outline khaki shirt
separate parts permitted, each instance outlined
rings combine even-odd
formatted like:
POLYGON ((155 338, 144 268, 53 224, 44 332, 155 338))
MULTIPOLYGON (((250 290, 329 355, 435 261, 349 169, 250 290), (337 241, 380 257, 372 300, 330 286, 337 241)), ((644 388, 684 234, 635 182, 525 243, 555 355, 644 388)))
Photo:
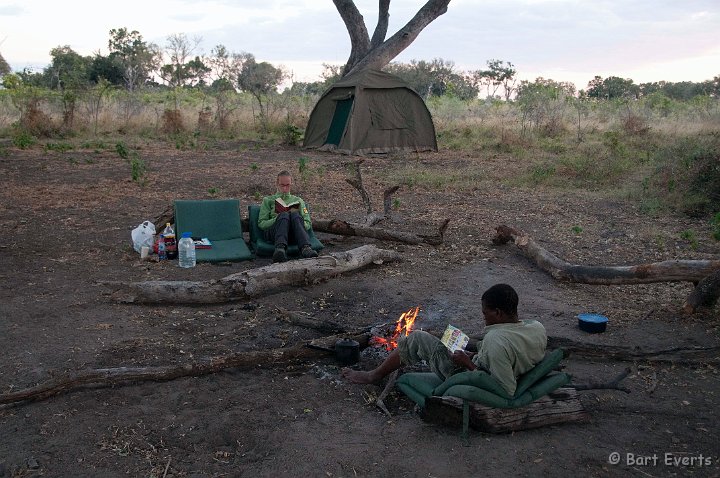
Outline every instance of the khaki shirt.
POLYGON ((533 320, 523 320, 517 323, 488 325, 485 329, 485 334, 477 355, 473 359, 473 363, 479 367, 487 369, 490 373, 512 397, 515 393, 517 377, 527 372, 544 358, 547 342, 547 338, 544 326, 540 322, 533 320))

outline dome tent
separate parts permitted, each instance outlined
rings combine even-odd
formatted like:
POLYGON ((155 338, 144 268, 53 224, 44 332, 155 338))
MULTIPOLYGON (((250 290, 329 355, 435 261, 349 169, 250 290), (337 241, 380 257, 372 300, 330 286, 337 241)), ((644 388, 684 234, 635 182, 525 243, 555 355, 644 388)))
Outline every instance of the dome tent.
POLYGON ((308 121, 303 147, 360 155, 398 151, 437 151, 435 131, 431 116, 422 98, 399 77, 377 70, 363 70, 343 78, 324 93, 315 106, 308 121))

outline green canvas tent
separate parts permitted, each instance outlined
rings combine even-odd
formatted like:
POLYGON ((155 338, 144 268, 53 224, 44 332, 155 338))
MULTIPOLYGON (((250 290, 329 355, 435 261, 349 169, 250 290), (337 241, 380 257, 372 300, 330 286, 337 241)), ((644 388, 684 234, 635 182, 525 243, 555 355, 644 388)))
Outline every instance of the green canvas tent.
POLYGON ((305 133, 304 147, 360 155, 398 151, 437 151, 435 131, 431 116, 422 98, 398 77, 378 70, 363 70, 343 78, 323 94, 311 113, 305 133))

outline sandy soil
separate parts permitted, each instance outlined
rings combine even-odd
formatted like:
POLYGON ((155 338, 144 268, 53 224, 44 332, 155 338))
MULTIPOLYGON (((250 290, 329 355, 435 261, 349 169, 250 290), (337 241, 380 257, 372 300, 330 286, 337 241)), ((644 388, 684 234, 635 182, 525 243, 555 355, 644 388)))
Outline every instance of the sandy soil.
MULTIPOLYGON (((274 175, 282 168, 297 171, 300 156, 308 158, 305 178, 296 177, 295 191, 307 199, 317 218, 359 220, 365 215, 358 193, 346 182, 348 157, 234 143, 189 152, 147 145, 138 152, 150 167, 144 188, 130 179, 130 165, 112 152, 72 151, 65 153, 12 150, 1 159, 0 244, 1 394, 22 389, 65 374, 93 368, 182 364, 210 356, 290 346, 320 336, 319 332, 280 321, 276 306, 356 328, 393 321, 410 306, 421 305, 419 327, 440 332, 449 321, 472 334, 482 334, 479 294, 495 282, 514 284, 521 297, 521 315, 543 321, 550 335, 590 343, 661 349, 719 345, 718 309, 684 318, 680 307, 693 285, 685 283, 608 287, 558 283, 520 255, 514 246, 493 247, 490 242, 496 225, 507 224, 526 230, 547 249, 571 262, 589 264, 629 264, 672 259, 708 259, 720 256, 720 244, 711 239, 705 222, 684 217, 647 217, 628 201, 598 193, 515 188, 503 184, 524 166, 506 157, 446 153, 367 159, 362 167, 366 186, 378 207, 393 171, 409 168, 432 171, 483 171, 483 178, 471 189, 402 187, 391 226, 407 232, 432 233, 443 217, 453 218, 442 247, 412 246, 319 234, 331 253, 370 243, 404 253, 405 261, 372 267, 312 286, 281 290, 253 301, 207 306, 144 306, 113 303, 101 280, 209 279, 268 264, 267 259, 182 270, 174 262, 144 263, 130 247, 130 230, 145 219, 153 219, 175 198, 234 197, 249 205, 273 190, 274 175), (590 335, 577 329, 576 313, 600 312, 611 318, 607 333, 590 335), (700 241, 695 249, 679 236, 682 231, 695 230, 700 241)), ((0 477, 131 476, 159 477, 242 476, 567 476, 720 476, 717 361, 680 363, 656 361, 628 362, 572 357, 565 364, 578 382, 610 379, 629 366, 633 373, 624 381, 631 394, 608 390, 581 391, 581 400, 592 416, 590 423, 555 426, 504 435, 474 433, 464 442, 458 429, 428 424, 418 417, 408 399, 394 392, 386 401, 393 417, 388 417, 372 404, 381 387, 344 383, 331 356, 308 362, 230 370, 202 377, 74 390, 42 401, 0 408, 0 477), (610 463, 613 451, 619 453, 619 464, 610 463)))

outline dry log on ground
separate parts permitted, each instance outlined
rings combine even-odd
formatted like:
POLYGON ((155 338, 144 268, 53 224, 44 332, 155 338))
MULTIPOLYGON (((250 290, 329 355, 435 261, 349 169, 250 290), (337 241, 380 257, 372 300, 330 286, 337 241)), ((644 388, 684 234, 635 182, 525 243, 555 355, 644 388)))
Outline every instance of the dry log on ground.
POLYGON ((712 308, 720 298, 720 268, 718 270, 704 278, 699 282, 689 296, 688 296, 684 305, 684 311, 689 314, 696 312, 699 308, 704 307, 712 308))
MULTIPOLYGON (((368 237, 376 239, 416 245, 424 243, 431 245, 441 245, 444 240, 444 234, 451 219, 446 219, 440 224, 437 235, 421 235, 378 228, 371 225, 386 217, 388 213, 386 209, 385 214, 375 213, 369 214, 366 224, 360 224, 348 222, 339 219, 325 220, 312 219, 312 225, 315 232, 320 232, 346 236, 368 237)), ((162 231, 167 222, 174 223, 174 212, 171 205, 153 220, 157 231, 162 231)), ((386 190, 385 204, 391 204, 391 196, 398 186, 386 190)), ((249 231, 249 218, 242 218, 241 223, 243 231, 249 231)))
POLYGON ((584 390, 610 389, 622 391, 626 393, 630 393, 629 389, 621 385, 620 382, 626 378, 630 374, 631 370, 630 368, 626 368, 623 372, 613 379, 607 382, 601 382, 598 380, 593 380, 587 383, 578 384, 572 383, 567 386, 579 391, 584 390))
MULTIPOLYGON (((138 367, 124 367, 93 369, 70 373, 29 388, 0 395, 0 405, 5 405, 23 402, 43 400, 49 397, 84 387, 113 386, 132 382, 155 381, 167 381, 183 377, 200 376, 215 373, 225 369, 264 366, 272 366, 306 360, 318 359, 327 356, 327 352, 307 347, 307 343, 290 347, 268 350, 240 352, 179 365, 138 367)), ((332 348, 337 340, 346 336, 336 335, 313 341, 318 346, 332 348)), ((348 337, 359 342, 361 347, 368 346, 368 334, 348 337)))
MULTIPOLYGON (((579 401, 577 391, 572 388, 560 388, 550 394, 539 399, 524 407, 507 409, 494 408, 476 403, 470 403, 470 418, 469 423, 471 428, 488 433, 505 433, 530 429, 563 423, 575 423, 588 421, 590 416, 579 401)), ((456 397, 443 396, 427 398, 423 418, 430 422, 462 428, 463 406, 463 400, 456 397)))
POLYGON ((530 259, 556 279, 571 282, 605 285, 687 281, 697 282, 716 271, 720 270, 720 260, 677 260, 629 266, 585 266, 571 264, 559 258, 540 246, 527 234, 519 230, 506 226, 499 226, 496 231, 496 235, 493 240, 493 244, 500 245, 512 242, 530 259))
POLYGON ((343 333, 347 332, 347 329, 339 324, 331 321, 319 320, 298 312, 290 311, 280 307, 276 307, 277 310, 280 315, 281 319, 295 325, 312 329, 325 333, 343 333))
POLYGON ((648 349, 639 347, 621 346, 605 344, 594 344, 578 342, 568 338, 548 336, 548 349, 563 348, 571 357, 580 356, 588 358, 600 358, 605 360, 661 362, 680 364, 715 363, 720 362, 720 346, 703 347, 699 346, 677 347, 662 349, 648 349))
POLYGON ((125 303, 178 303, 191 304, 217 303, 247 299, 270 293, 284 286, 298 286, 329 278, 376 263, 400 260, 402 256, 395 251, 380 249, 372 245, 365 245, 348 251, 329 254, 311 259, 296 260, 274 264, 233 274, 217 280, 199 281, 149 281, 129 283, 106 282, 102 284, 115 288, 113 299, 125 303))
POLYGON ((430 236, 426 235, 421 235, 377 228, 364 225, 337 220, 321 220, 313 219, 312 223, 314 231, 329 233, 338 235, 370 237, 375 239, 400 242, 410 244, 420 244, 425 243, 431 245, 439 245, 443 243, 445 230, 446 230, 450 220, 446 218, 440 226, 437 235, 430 236))

